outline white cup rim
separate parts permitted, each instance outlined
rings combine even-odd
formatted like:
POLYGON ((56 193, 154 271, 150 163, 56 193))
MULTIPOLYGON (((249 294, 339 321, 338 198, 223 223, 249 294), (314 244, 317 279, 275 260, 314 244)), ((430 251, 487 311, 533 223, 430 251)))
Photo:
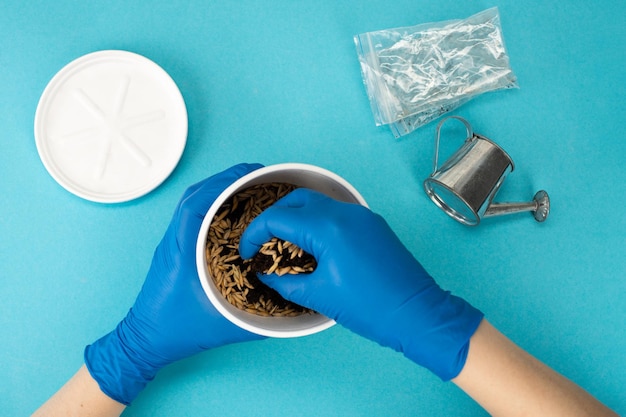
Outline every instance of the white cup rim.
MULTIPOLYGON (((199 280, 205 293, 214 307, 227 319, 239 327, 256 334, 271 337, 281 338, 298 337, 309 335, 328 329, 334 325, 335 321, 318 313, 311 315, 303 315, 295 317, 264 317, 245 312, 230 304, 219 292, 210 275, 206 260, 206 241, 209 228, 213 218, 219 209, 230 196, 242 189, 256 184, 276 181, 272 180, 265 181, 261 178, 284 173, 289 173, 293 175, 300 174, 309 175, 308 182, 323 181, 327 190, 317 189, 317 191, 329 193, 337 193, 334 197, 360 204, 367 207, 367 203, 358 191, 343 178, 332 172, 314 165, 298 163, 283 163, 260 168, 240 178, 225 189, 215 200, 205 215, 199 233, 196 246, 196 263, 199 280)), ((309 188, 315 189, 315 184, 309 188)), ((295 184, 301 186, 308 186, 301 184, 295 184)))

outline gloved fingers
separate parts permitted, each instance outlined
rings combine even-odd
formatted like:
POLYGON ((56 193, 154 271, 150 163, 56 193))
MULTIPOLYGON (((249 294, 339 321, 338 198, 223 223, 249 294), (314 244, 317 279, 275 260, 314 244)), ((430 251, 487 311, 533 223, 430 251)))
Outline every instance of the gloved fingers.
POLYGON ((273 206, 278 207, 299 208, 311 205, 331 198, 324 194, 314 190, 306 188, 297 188, 274 203, 273 206))
POLYGON ((307 231, 316 230, 312 224, 316 217, 311 215, 316 213, 312 209, 312 205, 321 201, 329 199, 329 197, 315 191, 303 188, 298 188, 279 200, 256 217, 248 226, 242 235, 239 249, 242 259, 250 259, 256 254, 262 245, 274 237, 291 242, 315 256, 316 252, 311 239, 307 238, 307 231))
POLYGON ((234 182, 243 176, 263 166, 260 164, 238 164, 226 170, 214 175, 195 184, 188 188, 180 202, 176 210, 172 223, 176 231, 176 238, 179 245, 184 245, 186 236, 197 235, 201 224, 208 210, 218 196, 223 191, 234 182))
POLYGON ((213 202, 221 192, 234 182, 243 176, 264 166, 256 163, 254 164, 240 163, 201 181, 189 187, 180 202, 180 206, 187 210, 192 210, 194 214, 204 216, 213 202))
POLYGON ((306 284, 312 282, 311 274, 299 274, 279 276, 276 274, 266 274, 258 273, 257 276, 261 282, 277 291, 285 299, 310 308, 306 303, 308 297, 305 296, 306 292, 306 284))

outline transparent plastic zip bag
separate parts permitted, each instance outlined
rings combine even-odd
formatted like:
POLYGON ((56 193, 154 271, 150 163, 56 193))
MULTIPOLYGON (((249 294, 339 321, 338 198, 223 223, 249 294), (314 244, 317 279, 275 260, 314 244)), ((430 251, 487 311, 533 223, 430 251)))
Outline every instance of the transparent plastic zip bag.
POLYGON ((376 125, 389 125, 396 138, 404 135, 444 114, 453 110, 480 94, 501 89, 518 87, 517 79, 511 68, 503 39, 498 8, 491 8, 465 19, 423 24, 410 27, 390 29, 361 34, 354 37, 363 77, 376 125))

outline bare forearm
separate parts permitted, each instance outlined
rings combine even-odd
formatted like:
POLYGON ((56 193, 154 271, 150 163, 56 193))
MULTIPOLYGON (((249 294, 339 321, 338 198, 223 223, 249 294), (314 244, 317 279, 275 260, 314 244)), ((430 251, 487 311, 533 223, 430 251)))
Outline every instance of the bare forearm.
POLYGON ((465 366, 461 372, 453 381, 457 385, 494 416, 535 416, 539 415, 576 417, 577 416, 618 416, 580 387, 531 356, 513 343, 484 319, 470 342, 470 348, 465 366))
POLYGON ((74 376, 56 393, 33 414, 32 417, 64 416, 73 417, 119 417, 125 408, 124 405, 106 396, 100 389, 97 383, 91 376, 85 366, 82 366, 74 376))

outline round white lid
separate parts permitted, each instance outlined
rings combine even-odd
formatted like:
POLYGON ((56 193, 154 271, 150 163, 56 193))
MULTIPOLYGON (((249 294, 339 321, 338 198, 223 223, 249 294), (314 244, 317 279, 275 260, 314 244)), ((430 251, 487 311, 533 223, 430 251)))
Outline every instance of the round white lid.
POLYGON ((186 144, 188 127, 187 113, 183 97, 171 77, 154 62, 140 55, 126 51, 106 50, 88 54, 73 61, 60 70, 47 85, 39 101, 35 117, 34 135, 39 156, 48 172, 61 186, 78 196, 95 202, 112 203, 128 201, 144 195, 156 188, 169 176, 179 162, 186 144))

